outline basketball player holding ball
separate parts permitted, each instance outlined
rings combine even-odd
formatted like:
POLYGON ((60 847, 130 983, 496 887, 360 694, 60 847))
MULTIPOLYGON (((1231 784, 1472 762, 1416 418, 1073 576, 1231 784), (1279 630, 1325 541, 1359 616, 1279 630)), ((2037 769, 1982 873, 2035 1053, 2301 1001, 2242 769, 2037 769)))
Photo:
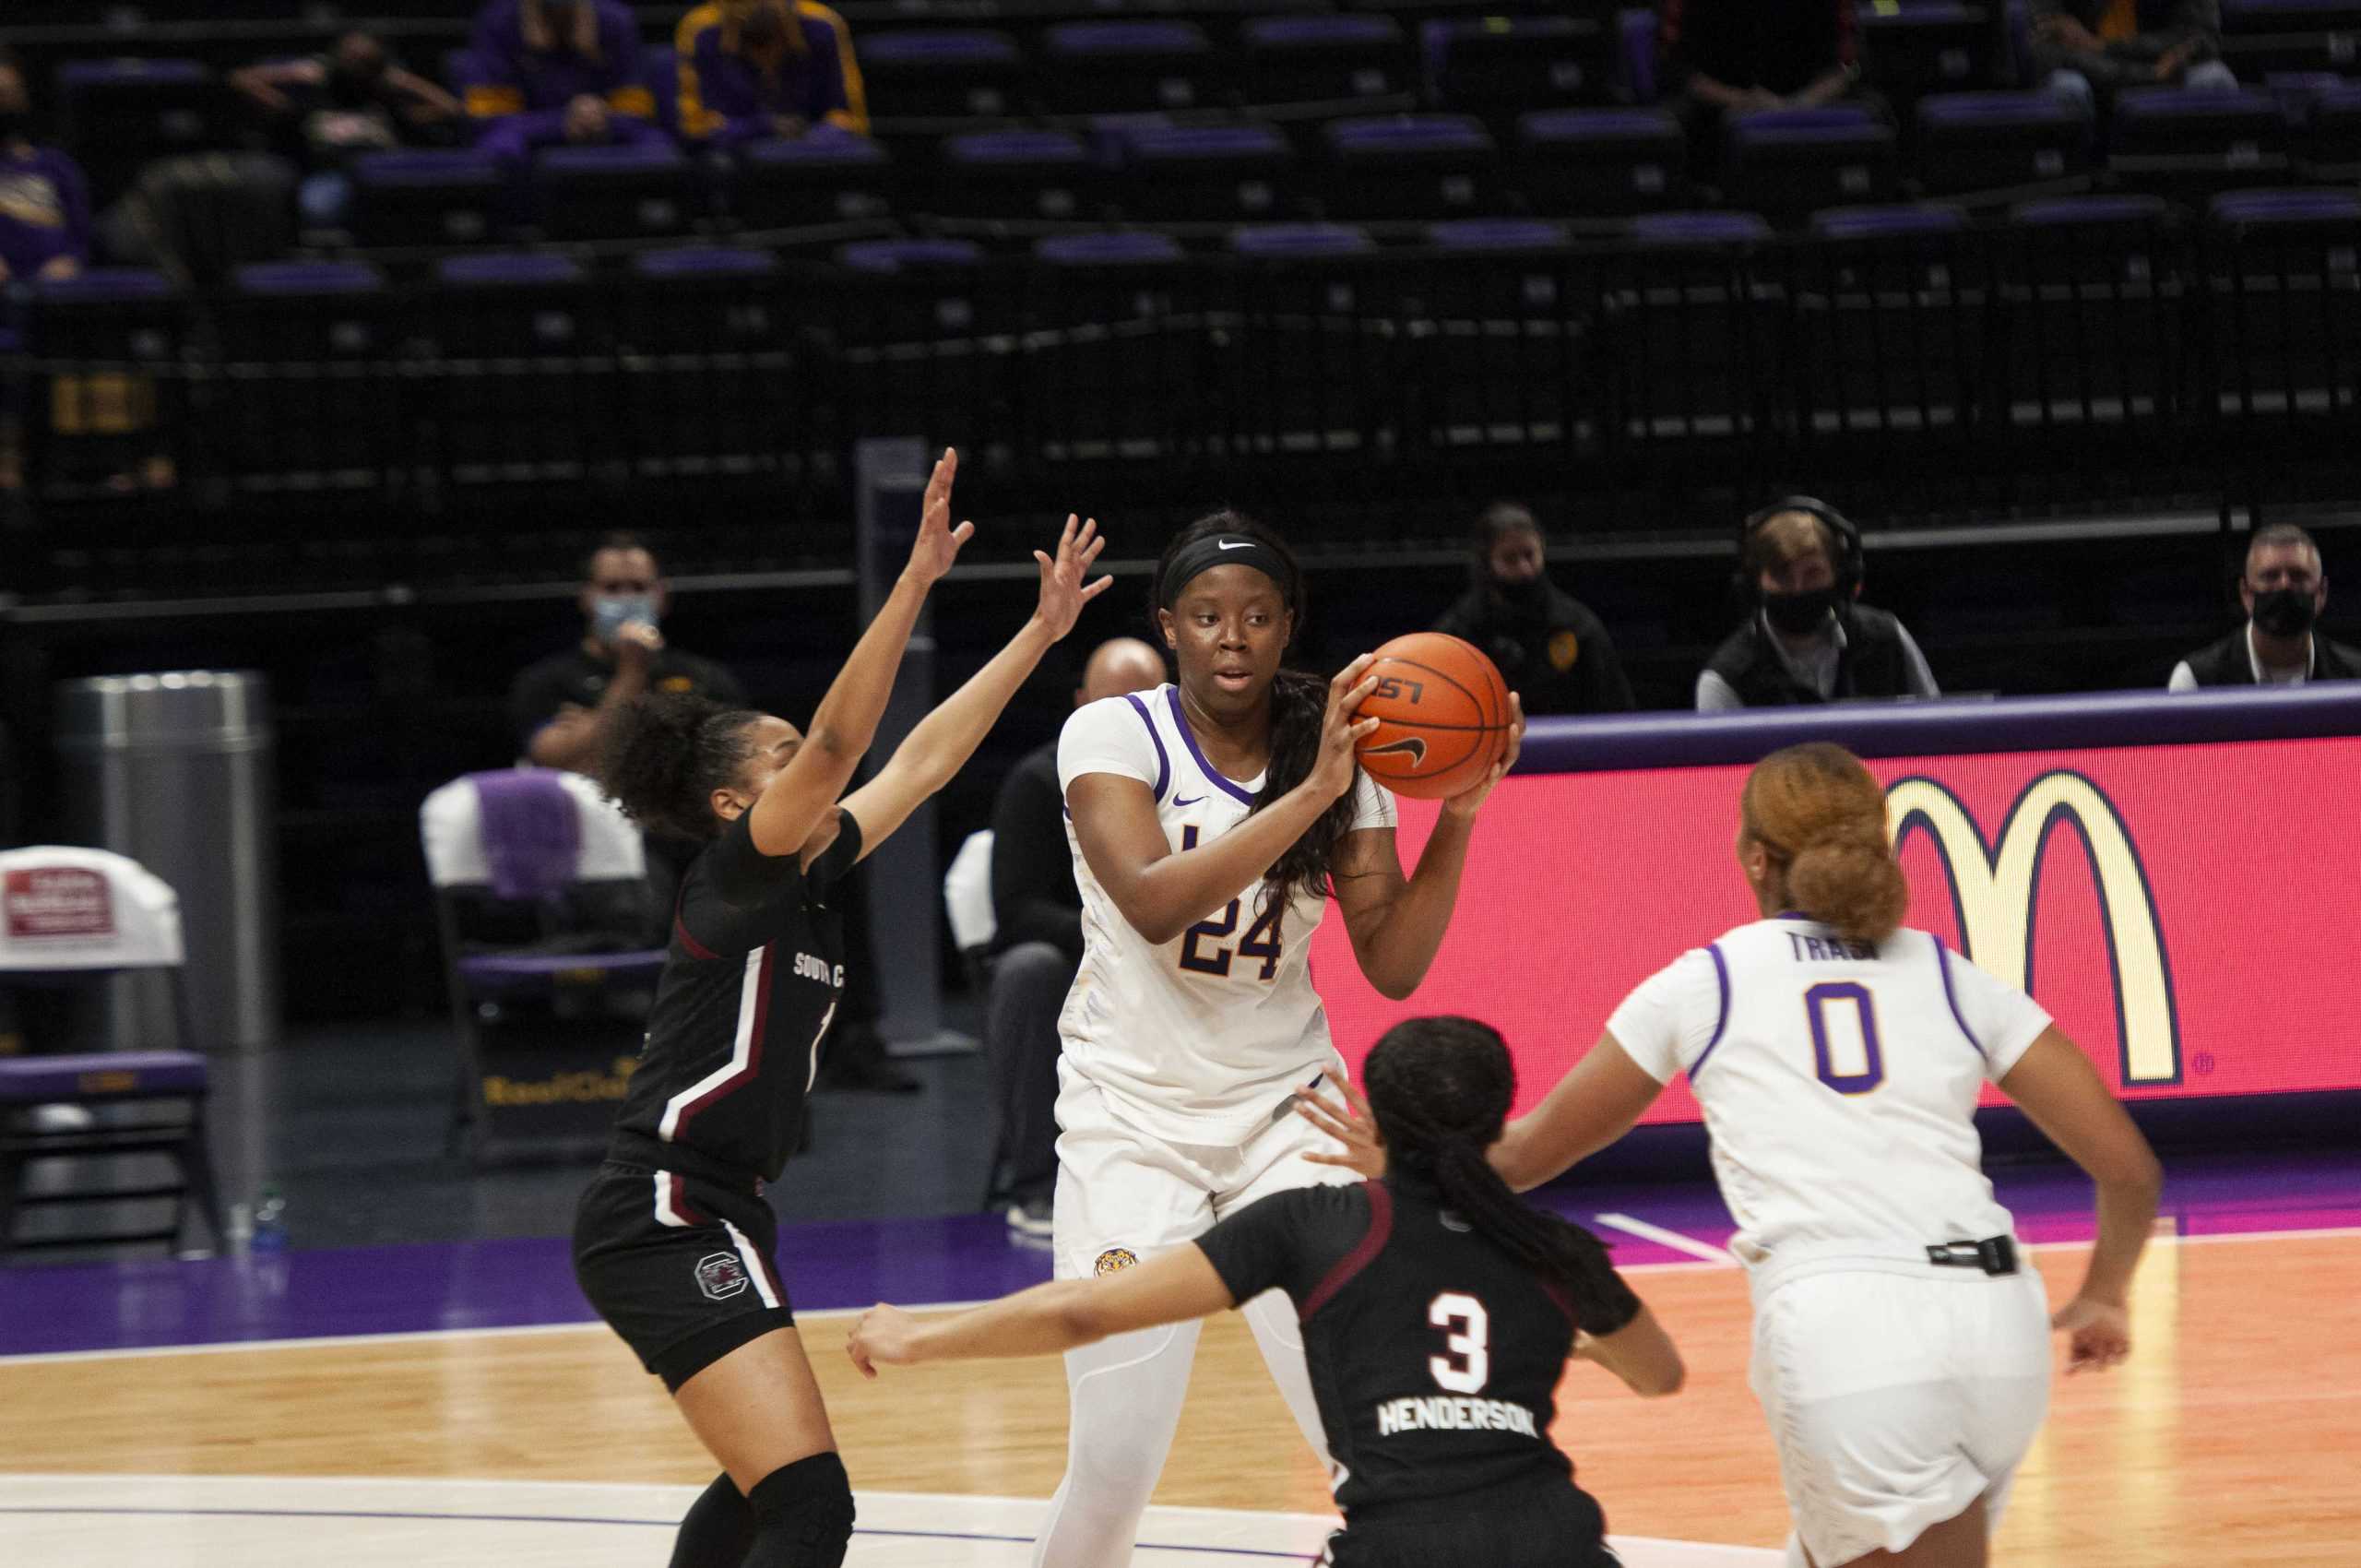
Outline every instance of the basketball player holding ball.
MULTIPOLYGON (((1283 540, 1245 517, 1225 511, 1188 526, 1164 550, 1152 585, 1153 619, 1179 670, 1176 683, 1084 707, 1064 726, 1058 761, 1084 913, 1085 956, 1061 1020, 1060 1164, 1052 1236, 1058 1278, 1111 1275, 1203 1235, 1222 1217, 1271 1193, 1351 1179, 1306 1158, 1329 1145, 1307 1121, 1287 1113, 1298 1092, 1344 1076, 1309 969, 1310 943, 1333 890, 1363 975, 1387 997, 1407 997, 1428 972, 1449 922, 1477 811, 1513 759, 1523 729, 1513 704, 1442 811, 1415 872, 1406 877, 1394 850, 1394 806, 1355 761, 1381 720, 1356 715, 1384 680, 1366 655, 1328 682, 1280 668, 1306 612, 1301 573, 1283 540)), ((1120 1335, 1069 1352, 1070 1461, 1033 1559, 1038 1568, 1114 1568, 1127 1561, 1180 1415, 1199 1329, 1192 1321, 1120 1335)), ((1329 1461, 1294 1312, 1282 1292, 1264 1292, 1244 1308, 1261 1351, 1306 1439, 1329 1461)))

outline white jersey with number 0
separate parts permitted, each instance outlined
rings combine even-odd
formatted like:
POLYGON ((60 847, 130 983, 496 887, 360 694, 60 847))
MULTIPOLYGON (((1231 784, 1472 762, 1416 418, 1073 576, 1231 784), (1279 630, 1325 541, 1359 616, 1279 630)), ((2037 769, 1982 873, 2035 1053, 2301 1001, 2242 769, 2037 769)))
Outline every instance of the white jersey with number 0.
MULTIPOLYGON (((1171 942, 1151 944, 1132 926, 1093 875, 1075 837, 1069 807, 1068 837, 1083 908, 1085 956, 1060 1020, 1064 1061, 1106 1093, 1119 1113, 1151 1134, 1176 1143, 1235 1145, 1256 1132, 1285 1097, 1335 1063, 1327 1021, 1309 972, 1310 944, 1324 911, 1324 897, 1302 891, 1283 909, 1265 909, 1259 882, 1171 942)), ((1154 791, 1159 822, 1175 853, 1216 839, 1246 817, 1264 780, 1230 781, 1207 763, 1185 719, 1178 688, 1167 684, 1151 692, 1095 701, 1073 714, 1060 737, 1058 766, 1062 792, 1085 774, 1106 773, 1135 779, 1154 791)), ((1354 828, 1391 827, 1397 818, 1391 795, 1357 773, 1354 828)))
POLYGON ((1983 1082, 2003 1077, 2052 1020, 2032 999, 1952 954, 1930 932, 1902 928, 1878 946, 1845 941, 1820 922, 1788 915, 1734 929, 1705 948, 1691 950, 1640 986, 1611 1016, 1607 1028, 1633 1061, 1661 1083, 1685 1070, 1703 1109, 1720 1190, 1738 1227, 1732 1248, 1764 1287, 1766 1272, 1853 1266, 1869 1254, 1925 1269, 1925 1246, 2009 1234, 2012 1221, 1980 1169, 1980 1140, 1972 1120, 1983 1082))

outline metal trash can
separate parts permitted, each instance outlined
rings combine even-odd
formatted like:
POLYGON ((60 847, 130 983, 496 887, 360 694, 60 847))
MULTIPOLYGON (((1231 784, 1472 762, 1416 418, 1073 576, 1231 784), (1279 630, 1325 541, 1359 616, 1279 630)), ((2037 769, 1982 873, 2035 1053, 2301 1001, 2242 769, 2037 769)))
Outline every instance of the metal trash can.
MULTIPOLYGON (((84 679, 62 683, 57 690, 57 728, 67 821, 78 841, 132 857, 172 887, 180 898, 191 1009, 199 1037, 190 1049, 256 1051, 277 1043, 279 1021, 271 726, 267 682, 257 671, 195 671, 84 679)), ((109 1042, 117 1049, 159 1045, 173 1036, 163 988, 118 980, 108 1027, 109 1042)))

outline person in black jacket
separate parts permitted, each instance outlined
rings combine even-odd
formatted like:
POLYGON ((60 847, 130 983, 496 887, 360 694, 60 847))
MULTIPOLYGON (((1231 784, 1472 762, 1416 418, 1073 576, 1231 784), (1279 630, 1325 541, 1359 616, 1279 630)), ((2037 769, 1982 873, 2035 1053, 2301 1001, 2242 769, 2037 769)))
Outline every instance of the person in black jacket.
POLYGON ((1545 540, 1532 513, 1519 504, 1501 502, 1486 509, 1474 531, 1470 589, 1438 620, 1434 630, 1462 638, 1488 653, 1522 701, 1523 712, 1528 716, 1630 711, 1634 698, 1605 625, 1592 611, 1558 588, 1545 575, 1545 540))
POLYGON ((2238 592, 2248 617, 2245 626, 2182 660, 2173 671, 2167 689, 2177 692, 2227 685, 2301 684, 2312 680, 2361 678, 2361 650, 2316 636, 2315 624, 2327 601, 2327 580, 2316 541, 2303 529, 2281 523, 2259 530, 2251 540, 2238 592))
POLYGON ((1895 616, 1857 602, 1862 585, 1862 552, 1859 530, 1837 510, 1809 497, 1789 496, 1754 514, 1741 525, 1739 584, 1756 606, 1748 619, 1720 645, 1697 680, 1696 707, 1708 712, 1755 707, 1813 704, 1860 698, 1931 697, 1941 695, 1917 645, 1895 616))
MULTIPOLYGON (((1024 758, 1003 780, 994 807, 991 885, 995 923, 984 1033, 994 1082, 1009 1227, 1019 1235, 1047 1240, 1056 1176, 1058 1018, 1083 956, 1082 906, 1073 870, 1053 739, 1024 758)), ((1100 645, 1088 659, 1074 706, 1155 688, 1167 678, 1163 658, 1145 641, 1122 636, 1100 645)))

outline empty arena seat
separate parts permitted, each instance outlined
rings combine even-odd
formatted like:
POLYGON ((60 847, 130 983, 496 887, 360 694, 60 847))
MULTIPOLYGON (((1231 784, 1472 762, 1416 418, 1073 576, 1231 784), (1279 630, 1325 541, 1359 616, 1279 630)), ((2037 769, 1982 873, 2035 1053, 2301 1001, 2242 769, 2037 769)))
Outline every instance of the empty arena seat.
POLYGON ((894 198, 894 160, 876 141, 825 126, 796 138, 765 138, 740 144, 735 152, 729 188, 733 213, 743 229, 765 230, 884 218, 891 211, 894 198))
POLYGON ((106 850, 40 845, 0 852, 7 919, 0 921, 0 984, 101 989, 121 974, 160 973, 169 992, 174 1047, 0 1058, 0 1258, 13 1250, 181 1241, 192 1210, 205 1219, 216 1246, 224 1242, 222 1216, 206 1139, 205 1113, 209 1076, 186 990, 180 907, 174 890, 135 861, 106 850), (37 1210, 46 1215, 86 1211, 101 1205, 102 1229, 57 1224, 19 1238, 18 1220, 37 1210), (117 1161, 158 1158, 170 1165, 173 1178, 139 1184, 117 1161), (123 1209, 170 1204, 170 1222, 126 1230, 123 1209), (39 1113, 61 1104, 82 1114, 51 1122, 39 1113), (38 1166, 59 1178, 35 1186, 26 1177, 38 1166))
POLYGON ((1515 181, 1536 210, 1546 213, 1621 215, 1651 209, 1682 207, 1693 199, 1687 134, 1668 110, 1644 108, 1548 110, 1529 113, 1519 118, 1515 181))
POLYGON ((1571 243, 1571 232, 1563 224, 1541 219, 1459 219, 1428 224, 1422 232, 1427 245, 1447 254, 1491 254, 1508 251, 1537 251, 1561 249, 1571 243))
POLYGON ((1497 158, 1494 139, 1479 120, 1465 115, 1406 114, 1353 117, 1333 122, 1323 128, 1333 172, 1325 194, 1332 211, 1349 218, 1437 218, 1481 212, 1497 196, 1497 158))
POLYGON ((1389 272, 1372 237, 1361 228, 1335 223, 1251 225, 1231 232, 1228 247, 1243 262, 1231 385, 1221 441, 1228 453, 1298 464, 1355 459, 1392 439, 1399 413, 1391 303, 1375 285, 1389 272))
POLYGON ((2361 83, 2345 82, 2316 91, 2306 107, 2298 134, 2297 156, 2306 177, 2319 183, 2353 183, 2361 179, 2361 83))
POLYGON ((1426 225, 1423 239, 1437 260, 1418 275, 1405 338, 1403 389, 1413 404, 1408 432, 1442 460, 1479 459, 1495 453, 1510 458, 1536 445, 1576 446, 1589 431, 1583 388, 1588 325, 1567 270, 1572 238, 1566 226, 1544 219, 1462 219, 1426 225))
POLYGON ((469 245, 488 238, 500 225, 508 201, 508 179, 494 158, 474 150, 411 150, 367 154, 354 160, 351 170, 353 191, 350 223, 356 238, 366 245, 469 245))
POLYGON ((1860 48, 1869 81, 1893 99, 1907 102, 1929 93, 1956 92, 1979 87, 1997 79, 1993 58, 1998 34, 1986 6, 1947 3, 1943 0, 1907 0, 1902 4, 1862 7, 1858 17, 1860 48))
POLYGON ((206 150, 229 144, 231 102, 225 86, 203 62, 184 58, 113 58, 67 61, 57 68, 55 78, 61 140, 77 156, 101 201, 113 198, 146 164, 168 156, 206 150))
POLYGON ((1394 18, 1380 15, 1264 16, 1250 18, 1240 30, 1243 57, 1242 94, 1247 101, 1256 105, 1383 99, 1406 93, 1411 80, 1405 34, 1394 18))
POLYGON ((830 390, 849 429, 861 432, 892 429, 924 430, 930 440, 978 452, 1008 443, 1024 296, 1015 269, 988 267, 984 248, 964 238, 873 240, 845 244, 834 254, 847 276, 832 295, 840 306, 831 314, 840 350, 830 369, 842 385, 830 390))
POLYGON ((1207 433, 1217 422, 1231 338, 1216 343, 1204 303, 1209 282, 1207 269, 1190 266, 1181 245, 1166 234, 1144 231, 1057 235, 1038 241, 1033 254, 1044 269, 1021 349, 1019 371, 1026 406, 1058 410, 1057 418, 1026 422, 1022 432, 1026 458, 1054 487, 1117 487, 1127 483, 1213 484, 1207 433))
POLYGON ((550 148, 533 157, 533 175, 541 226, 551 238, 563 240, 670 237, 687 232, 706 207, 703 183, 696 167, 679 148, 666 142, 629 146, 550 148))
POLYGON ((939 215, 993 220, 1025 219, 1067 221, 1094 218, 1105 199, 1104 180, 1082 137, 1065 130, 1020 129, 967 133, 949 137, 942 144, 925 199, 926 209, 939 215))
POLYGON ((630 260, 631 274, 653 286, 624 289, 620 293, 617 436, 635 474, 670 483, 777 473, 789 462, 807 387, 794 352, 795 316, 779 259, 769 251, 747 246, 692 245, 641 253, 630 260))
POLYGON ((2315 433, 2347 442, 2361 407, 2361 194, 2349 189, 2260 189, 2221 194, 2209 204, 2206 259, 2214 337, 2213 360, 2221 371, 2212 408, 2233 422, 2249 457, 2315 433))
POLYGON ((1602 257, 1596 355, 1607 450, 1616 460, 1679 485, 1741 471, 1774 414, 1763 378, 1778 359, 1786 315, 1784 292, 1755 265, 1774 233, 1759 214, 1736 211, 1676 211, 1638 215, 1627 222, 1628 247, 1602 257))
POLYGON ((67 278, 34 280, 17 300, 23 347, 34 362, 26 400, 29 469, 38 476, 37 491, 56 499, 86 499, 105 493, 115 476, 133 470, 182 426, 190 403, 182 364, 189 331, 187 301, 163 274, 145 268, 95 267, 67 278))
POLYGON ((2068 180, 2087 174, 2090 170, 2094 125, 2082 104, 2059 93, 2024 92, 1940 93, 1920 100, 1917 111, 1916 172, 1926 191, 1937 195, 2014 189, 2068 180))
POLYGON ((1999 301, 2003 362, 1994 379, 1997 415, 2026 439, 2025 462, 2086 465, 2102 450, 2099 442, 2158 439, 2177 412, 2188 351, 2182 325, 2189 283, 2177 266, 2173 208, 2158 196, 2115 195, 2047 199, 2019 204, 2011 209, 1999 301))
POLYGON ((1443 108, 1487 116, 1503 135, 1520 110, 1603 101, 1613 85, 1615 36, 1597 17, 1563 15, 1511 16, 1431 20, 1419 29, 1422 66, 1430 100, 1443 108))
POLYGON ((424 295, 422 327, 433 354, 423 369, 428 389, 421 410, 426 424, 421 447, 450 484, 469 486, 578 480, 586 476, 591 455, 611 449, 611 377, 585 372, 601 365, 608 337, 578 263, 548 254, 478 253, 443 258, 432 269, 438 287, 424 295))
POLYGON ((858 56, 872 102, 897 116, 973 116, 991 118, 1011 114, 1020 107, 1026 59, 1013 36, 995 30, 916 30, 863 35, 857 40, 858 56))
POLYGON ((1042 262, 1061 267, 1136 266, 1178 263, 1186 257, 1179 242, 1162 233, 1148 232, 1112 232, 1049 236, 1036 243, 1033 253, 1042 262))
POLYGON ((2351 70, 2361 64, 2361 0, 2225 0, 2222 8, 2222 50, 2224 59, 2247 80, 2272 70, 2351 70))
POLYGON ((1124 216, 1134 220, 1259 221, 1285 216, 1289 206, 1295 158, 1291 145, 1277 129, 1264 125, 1231 124, 1192 126, 1135 125, 1119 133, 1124 177, 1118 192, 1124 216))
POLYGON ((1867 110, 1851 104, 1817 109, 1769 111, 1733 122, 1728 129, 1723 181, 1730 201, 1785 221, 1794 221, 1819 208, 1879 201, 1892 195, 1896 184, 1895 139, 1892 130, 1867 110))
POLYGON ((2155 88, 2127 90, 2118 96, 2110 134, 2108 168, 2119 184, 2130 189, 2195 199, 2226 187, 2284 181, 2288 167, 2286 124, 2275 100, 2260 90, 2219 91, 2155 88))
POLYGON ((235 269, 228 295, 215 305, 224 371, 241 395, 221 401, 219 437, 208 443, 239 487, 248 491, 372 490, 380 485, 399 450, 402 416, 397 304, 379 268, 355 262, 301 261, 250 265, 235 269))
POLYGON ((841 264, 860 271, 884 273, 970 267, 980 264, 985 257, 981 245, 965 239, 896 239, 859 242, 840 246, 835 255, 841 264))
POLYGON ((1204 30, 1192 22, 1178 20, 1109 20, 1065 22, 1051 27, 1045 33, 1037 97, 1050 113, 1070 114, 1191 108, 1199 105, 1215 56, 1204 30))

